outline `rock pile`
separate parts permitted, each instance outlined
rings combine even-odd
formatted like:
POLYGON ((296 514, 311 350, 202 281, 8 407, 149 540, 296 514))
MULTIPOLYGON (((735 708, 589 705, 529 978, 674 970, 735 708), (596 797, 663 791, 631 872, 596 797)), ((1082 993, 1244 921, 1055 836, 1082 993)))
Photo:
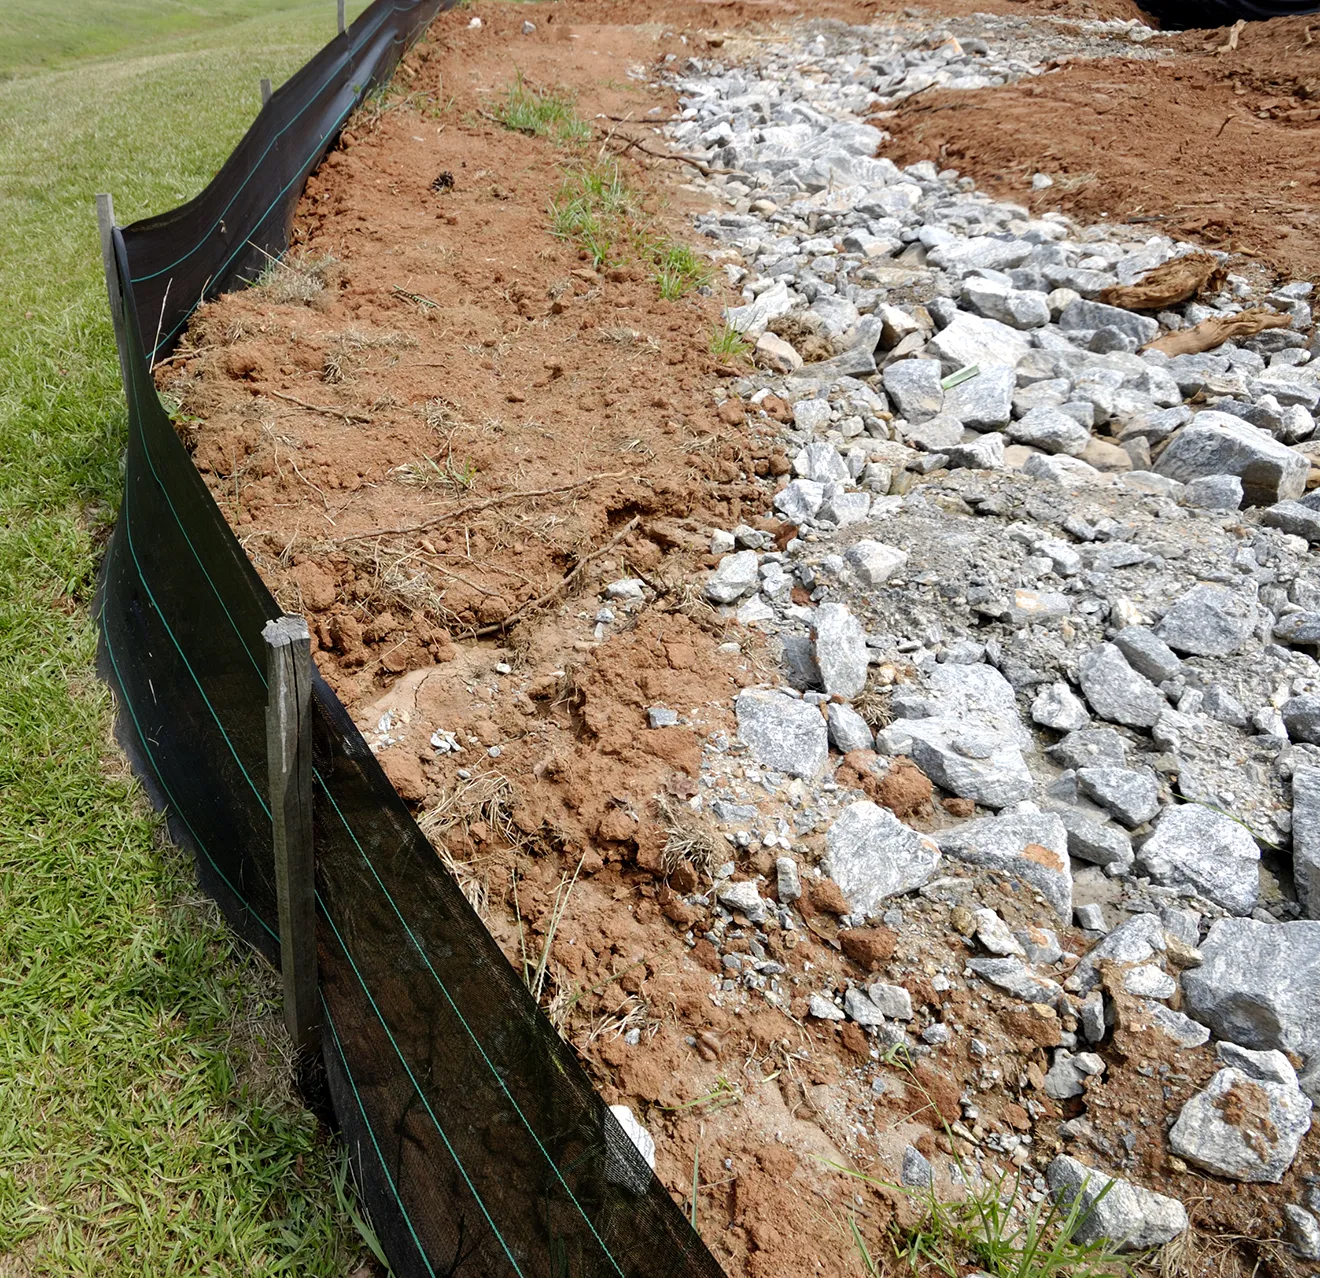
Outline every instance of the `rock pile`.
MULTIPOLYGON (((723 922, 691 945, 753 929, 756 950, 810 922, 807 901, 833 890, 843 938, 903 927, 942 901, 955 961, 938 968, 934 990, 995 991, 1050 1021, 1051 1068, 1031 1086, 1060 1102, 1083 1096, 1108 1068, 1111 1035, 1136 1025, 1160 1035, 1169 1053, 1217 1054, 1221 1066, 1183 1107, 1166 1138, 1172 1157, 1230 1180, 1277 1182, 1292 1165, 1320 1090, 1320 921, 1320 826, 1320 581, 1310 549, 1319 538, 1319 345, 1305 281, 1273 286, 1227 272, 1221 290, 1141 314, 1104 300, 1195 247, 1121 226, 1082 227, 987 198, 965 177, 927 162, 899 169, 883 157, 885 133, 866 119, 927 84, 972 88, 1041 69, 982 41, 830 27, 737 68, 693 62, 680 70, 683 113, 672 140, 734 174, 703 182, 717 206, 696 220, 740 298, 726 320, 752 343, 763 371, 732 384, 760 431, 783 440, 793 469, 766 492, 764 518, 712 534, 708 601, 764 635, 781 660, 781 677, 737 698, 738 739, 708 739, 697 806, 721 825, 737 857, 765 852, 773 873, 731 861, 715 871, 723 922), (1257 336, 1194 354, 1165 354, 1158 340, 1256 306, 1286 317, 1257 336), (1007 884, 1034 917, 989 908, 990 884, 1007 884), (1055 930, 1075 925, 1083 953, 1070 953, 1055 930)), ((976 1024, 916 1023, 903 985, 860 981, 818 990, 772 957, 725 963, 712 997, 734 1007, 753 997, 865 1031, 875 1048, 938 1055, 958 1035, 976 1045, 976 1024)), ((1120 1180, 1091 1217, 1092 1232, 1138 1248, 1166 1241, 1187 1226, 1181 1204, 1120 1180)), ((1036 1181, 1036 1192, 1091 1201, 1110 1177, 1061 1154, 1036 1181)), ((1320 1227, 1300 1203, 1286 1218, 1297 1249, 1320 1248, 1320 1227)), ((1022 1140, 997 1134, 990 1148, 1025 1162, 1022 1140)), ((1089 1129, 1082 1115, 1063 1126, 1080 1140, 1089 1129)))

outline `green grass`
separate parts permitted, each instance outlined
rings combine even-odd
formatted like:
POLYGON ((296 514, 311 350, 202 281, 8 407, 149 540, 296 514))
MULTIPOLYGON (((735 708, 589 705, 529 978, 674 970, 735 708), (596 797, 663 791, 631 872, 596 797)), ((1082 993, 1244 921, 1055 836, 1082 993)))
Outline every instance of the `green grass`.
MULTIPOLYGON (((207 41, 224 43, 229 37, 216 31, 252 18, 286 14, 309 32, 316 31, 323 42, 333 35, 336 18, 333 0, 312 6, 305 0, 75 0, 8 0, 0 9, 0 75, 57 67, 81 59, 106 56, 161 42, 164 38, 218 32, 207 41)), ((367 6, 356 3, 350 18, 367 6)))
POLYGON ((689 246, 666 241, 654 245, 652 252, 657 264, 652 275, 660 296, 668 300, 675 300, 708 282, 711 274, 709 268, 689 246))
POLYGON ((503 101, 497 104, 492 114, 496 120, 508 129, 533 136, 550 138, 561 143, 579 143, 591 139, 591 126, 577 114, 572 96, 529 87, 519 72, 514 83, 510 86, 503 101))
POLYGON ((631 248, 638 237, 637 220, 641 214, 639 198, 621 175, 617 164, 580 165, 566 171, 565 178, 549 209, 552 234, 573 244, 587 253, 596 268, 616 262, 631 248))
POLYGON ((709 344, 710 353, 717 359, 730 363, 747 358, 752 352, 752 346, 739 331, 726 324, 713 330, 709 344))
MULTIPOLYGON (((895 1262, 913 1274, 958 1278, 973 1268, 993 1278, 1131 1278, 1131 1263, 1103 1240, 1084 1244, 1075 1237, 1095 1207, 1087 1208, 1080 1194, 1069 1204, 1056 1203, 1049 1195, 1039 1203, 1029 1202, 1020 1169, 1015 1175, 992 1176, 969 1189, 961 1201, 941 1201, 932 1190, 900 1189, 921 1209, 917 1222, 908 1226, 892 1225, 889 1231, 895 1262)), ((864 1273, 875 1278, 892 1271, 892 1265, 882 1265, 870 1251, 854 1217, 849 1228, 864 1273)), ((845 1174, 878 1186, 883 1183, 840 1167, 845 1174)), ((1098 1205, 1108 1191, 1108 1187, 1095 1198, 1098 1205)))
POLYGON ((274 974, 233 940, 197 890, 190 862, 169 846, 110 741, 111 698, 94 677, 95 632, 88 611, 101 541, 118 503, 125 417, 101 271, 92 195, 110 190, 121 222, 171 207, 203 187, 255 114, 259 74, 280 82, 334 31, 332 0, 8 2, 0 15, 0 67, 22 72, 0 86, 0 549, 0 1269, 58 1275, 349 1275, 370 1253, 338 1151, 290 1092, 274 974), (136 51, 55 70, 30 70, 40 62, 131 47, 136 51))

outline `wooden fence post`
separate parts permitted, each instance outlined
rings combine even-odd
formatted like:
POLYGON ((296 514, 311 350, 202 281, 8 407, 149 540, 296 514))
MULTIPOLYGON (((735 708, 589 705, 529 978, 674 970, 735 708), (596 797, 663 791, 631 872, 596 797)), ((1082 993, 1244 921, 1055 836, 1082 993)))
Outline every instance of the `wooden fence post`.
POLYGON ((338 31, 341 35, 345 33, 346 29, 346 0, 337 0, 338 31))
POLYGON ((269 102, 272 95, 272 89, 271 80, 265 76, 260 79, 260 90, 262 105, 264 107, 269 102))
POLYGON ((270 801, 278 899, 285 1019, 292 1039, 300 1051, 313 1046, 320 1020, 317 983, 315 894, 312 807, 311 687, 312 673, 309 632, 303 617, 285 616, 267 623, 263 631, 268 657, 267 735, 270 801))

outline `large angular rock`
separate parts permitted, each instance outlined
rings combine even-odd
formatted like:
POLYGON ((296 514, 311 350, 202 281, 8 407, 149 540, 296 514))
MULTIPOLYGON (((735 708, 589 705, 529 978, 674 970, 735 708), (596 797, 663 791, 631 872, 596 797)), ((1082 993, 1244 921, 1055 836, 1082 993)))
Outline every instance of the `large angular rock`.
POLYGON ((1305 919, 1320 919, 1320 768, 1301 766, 1294 769, 1292 780, 1293 801, 1292 806, 1293 868, 1298 901, 1305 919))
POLYGON ((1031 254, 1036 246, 1023 239, 1006 240, 990 236, 975 236, 965 239, 957 239, 934 248, 929 257, 931 264, 941 267, 951 274, 961 275, 978 268, 1004 271, 1020 266, 1031 254))
POLYGON ((1263 525, 1280 529, 1284 532, 1303 537, 1311 542, 1320 542, 1320 511, 1295 501, 1283 501, 1267 509, 1262 513, 1261 520, 1263 525))
POLYGON ((1056 1201, 1066 1213, 1079 1198, 1081 1203, 1081 1221, 1073 1236, 1078 1243, 1087 1244, 1107 1240, 1121 1251, 1143 1250, 1168 1243, 1186 1230, 1189 1222, 1186 1210, 1180 1201, 1097 1171, 1066 1155, 1057 1155, 1046 1170, 1046 1181, 1056 1201))
POLYGON ((724 556, 716 570, 709 577, 705 586, 706 597, 715 604, 729 605, 755 591, 759 583, 758 557, 755 551, 748 550, 724 556))
POLYGON ((850 476, 846 463, 832 444, 824 441, 816 441, 809 444, 798 453, 793 462, 794 474, 802 478, 822 483, 836 482, 848 482, 850 476))
POLYGON ((882 380, 886 392, 900 414, 910 422, 919 424, 938 416, 943 405, 944 394, 941 385, 942 374, 939 362, 933 359, 908 359, 892 363, 885 369, 882 380))
POLYGON ((1062 680, 1044 687, 1037 695, 1031 707, 1031 715, 1034 722, 1058 731, 1071 732, 1086 727, 1091 720, 1085 706, 1062 680))
POLYGON ((1067 853, 1067 834, 1062 821, 1052 812, 1024 812, 970 821, 938 833, 939 850, 966 862, 1011 874, 1039 892, 1066 926, 1072 920, 1072 879, 1067 853))
POLYGON ((1112 328, 1135 340, 1139 346, 1152 341, 1160 334, 1157 320, 1098 302, 1076 299, 1068 304, 1060 315, 1059 324, 1064 330, 1079 331, 1112 328))
MULTIPOLYGON (((1287 1235, 1295 1251, 1301 1259, 1314 1262, 1320 1261, 1320 1221, 1314 1213, 1294 1204, 1285 1204, 1283 1211, 1287 1235)), ((1311 1199, 1312 1205, 1320 1207, 1320 1198, 1313 1189, 1311 1199)))
POLYGON ((1064 454, 1049 455, 1033 451, 1023 462, 1021 472, 1025 476, 1035 478, 1065 487, 1075 487, 1100 483, 1104 474, 1080 458, 1064 454))
POLYGON ((950 374, 963 367, 978 364, 984 367, 994 365, 1016 365, 1031 349, 1029 338, 1021 332, 999 322, 960 311, 951 323, 933 338, 925 347, 928 353, 941 361, 946 374, 950 374))
POLYGON ((865 631, 847 607, 837 603, 823 603, 816 609, 813 628, 814 653, 824 689, 827 693, 851 699, 861 692, 866 683, 868 660, 865 631))
POLYGON ((1209 1027, 1219 1037, 1249 1048, 1298 1053, 1312 1066, 1320 1052, 1320 922, 1303 921, 1270 924, 1247 918, 1217 920, 1201 946, 1202 966, 1183 973, 1184 1010, 1209 1027))
POLYGON ((1250 594, 1201 582, 1183 594, 1166 613, 1157 628, 1157 636, 1178 653, 1202 656, 1226 656, 1238 651, 1254 633, 1259 608, 1250 594))
POLYGON ((954 794, 997 809, 1027 797, 1035 787, 1021 752, 1031 741, 1020 720, 1012 687, 997 670, 984 664, 964 665, 946 663, 935 666, 929 676, 929 695, 919 702, 920 715, 897 719, 879 735, 879 747, 889 755, 909 755, 935 783, 954 794))
POLYGON ((1115 729, 1107 727, 1093 727, 1079 730, 1071 733, 1046 751, 1050 758, 1062 768, 1073 769, 1090 766, 1112 766, 1121 767, 1126 765, 1126 745, 1122 737, 1115 729))
POLYGON ((1079 791, 1128 827, 1133 828, 1155 817, 1159 810, 1159 787, 1155 775, 1147 769, 1140 770, 1099 766, 1083 768, 1077 772, 1077 783, 1079 791))
POLYGON ((1066 828, 1068 853, 1075 859, 1102 866, 1113 864, 1126 868, 1132 864, 1134 857, 1131 838, 1125 831, 1107 819, 1101 810, 1089 804, 1082 805, 1047 799, 1041 802, 1042 808, 1058 816, 1066 828))
POLYGON ((947 458, 948 469, 996 470, 1003 466, 1005 458, 1005 448, 1004 437, 997 433, 987 433, 963 444, 953 446, 943 450, 947 458))
POLYGON ((1155 832, 1142 847, 1141 857, 1151 878, 1161 884, 1187 884, 1234 914, 1247 914, 1255 905, 1259 891, 1259 848, 1246 828, 1218 812, 1193 802, 1169 806, 1156 823, 1155 832))
POLYGON ((1084 695, 1096 714, 1105 719, 1131 727, 1150 728, 1168 706, 1165 697, 1150 681, 1131 667, 1119 649, 1112 644, 1102 643, 1083 655, 1079 663, 1079 681, 1084 695))
POLYGON ((1163 924, 1158 914, 1148 913, 1131 916, 1093 946, 1074 970, 1074 976, 1083 994, 1087 993, 1099 983, 1101 968, 1106 961, 1122 964, 1144 963, 1163 952, 1167 945, 1163 924))
POLYGON ((848 806, 833 823, 826 837, 826 869, 850 903, 852 913, 874 914, 883 901, 892 896, 914 890, 927 882, 938 864, 940 853, 933 841, 902 824, 891 812, 868 801, 861 801, 848 806))
POLYGON ((983 317, 995 320, 1015 329, 1024 330, 1043 327, 1050 322, 1050 307, 1045 292, 1018 290, 987 279, 973 277, 964 282, 963 300, 968 309, 983 317))
POLYGON ((813 518, 818 514, 825 498, 825 486, 818 482, 799 478, 791 481, 773 498, 773 507, 790 523, 801 524, 813 518))
POLYGON ((788 313, 792 308, 792 299, 786 279, 779 279, 747 305, 726 309, 725 316, 729 327, 740 333, 758 335, 763 332, 771 321, 788 313))
POLYGON ((963 424, 956 417, 942 411, 938 416, 916 425, 910 424, 903 432, 904 443, 928 452, 941 452, 960 444, 964 435, 963 424))
POLYGON ((1083 452, 1091 438, 1088 430, 1073 417, 1053 407, 1041 406, 1029 410, 1023 417, 1009 424, 1005 433, 1016 442, 1028 445, 1049 454, 1064 454, 1075 456, 1083 452))
POLYGON ((876 588, 882 585, 896 572, 904 567, 909 557, 906 551, 874 540, 864 539, 856 543, 844 552, 844 560, 859 583, 867 587, 876 588))
POLYGON ((1239 1181, 1277 1183, 1293 1162, 1301 1139, 1310 1129, 1312 1102, 1300 1090, 1294 1069, 1281 1051, 1246 1051, 1230 1043, 1220 1045, 1220 1057, 1233 1062, 1215 1074, 1206 1088, 1186 1102, 1167 1139, 1172 1152, 1204 1170, 1239 1181))
POLYGON ((1291 741, 1312 744, 1320 744, 1320 695, 1313 693, 1305 693, 1288 699, 1278 709, 1291 741))
POLYGON ((827 724, 830 743, 843 755, 855 750, 870 749, 874 748, 874 737, 870 728, 860 715, 849 706, 831 701, 827 707, 827 724))
POLYGON ((729 884, 717 892, 717 899, 730 910, 740 912, 752 923, 758 924, 766 918, 766 904, 760 896, 755 883, 746 880, 729 884))
POLYGON ((828 758, 828 736, 826 720, 817 707, 779 692, 752 689, 740 692, 735 703, 739 739, 748 746, 754 758, 765 767, 799 777, 814 778, 820 774, 828 758))
POLYGON ((981 432, 1000 429, 1011 420, 1014 391, 1016 387, 1016 371, 1008 366, 983 367, 979 375, 961 383, 945 392, 943 414, 956 419, 968 428, 981 432))
POLYGON ((1252 505, 1271 505, 1303 496, 1309 464, 1305 457, 1234 415, 1215 411, 1202 412, 1173 436, 1155 467, 1158 474, 1184 483, 1210 475, 1233 474, 1242 480, 1245 501, 1252 505))
POLYGON ((1146 626, 1132 625, 1119 630, 1113 641, 1133 669, 1156 684, 1175 678, 1182 672, 1182 662, 1168 645, 1146 626))
POLYGON ((976 975, 1024 1002, 1050 1004, 1057 1002, 1063 994, 1062 988, 1055 982, 1037 975, 1018 958, 982 958, 969 960, 967 966, 976 975))

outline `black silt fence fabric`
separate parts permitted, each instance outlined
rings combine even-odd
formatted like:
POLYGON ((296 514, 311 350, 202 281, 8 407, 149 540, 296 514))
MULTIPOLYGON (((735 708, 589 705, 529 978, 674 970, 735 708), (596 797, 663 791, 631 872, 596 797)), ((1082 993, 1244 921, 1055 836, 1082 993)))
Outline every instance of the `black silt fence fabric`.
MULTIPOLYGON (((446 1275, 616 1275, 640 1278, 714 1278, 722 1272, 622 1130, 435 855, 332 691, 319 678, 314 690, 315 841, 323 1054, 331 1099, 386 1253, 399 1278, 446 1275)), ((114 233, 110 286, 120 297, 129 428, 123 503, 97 594, 101 671, 118 692, 120 737, 176 839, 195 853, 200 879, 237 930, 277 963, 278 917, 266 777, 264 624, 280 612, 198 475, 154 392, 150 358, 172 345, 201 297, 235 285, 261 254, 282 251, 301 186, 361 94, 388 76, 405 45, 442 6, 435 0, 403 4, 379 0, 275 95, 212 184, 190 205, 114 233)))

